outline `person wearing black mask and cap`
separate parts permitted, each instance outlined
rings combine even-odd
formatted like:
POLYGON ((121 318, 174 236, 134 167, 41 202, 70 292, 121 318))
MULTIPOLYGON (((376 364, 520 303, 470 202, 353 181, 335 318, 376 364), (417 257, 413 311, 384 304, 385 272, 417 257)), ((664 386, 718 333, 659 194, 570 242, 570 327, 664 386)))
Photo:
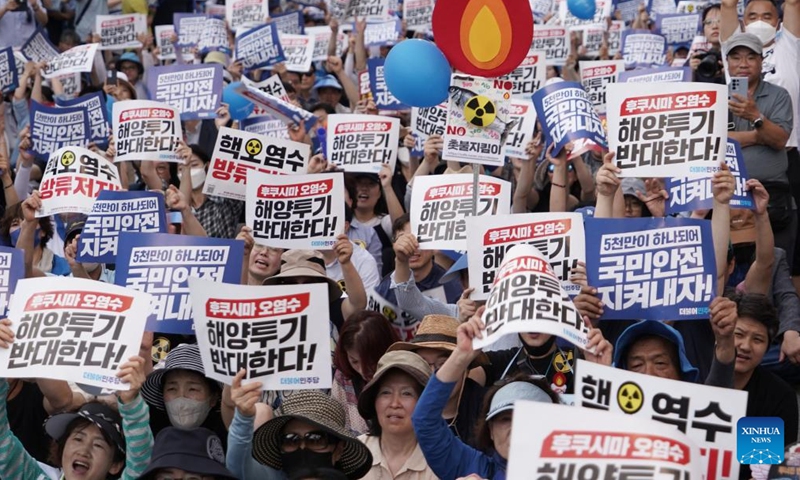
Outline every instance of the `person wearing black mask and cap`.
POLYGON ((197 428, 185 430, 173 427, 168 427, 161 431, 156 438, 150 463, 138 480, 155 480, 200 478, 204 480, 235 480, 238 478, 225 468, 225 455, 220 438, 212 431, 205 428, 197 428))

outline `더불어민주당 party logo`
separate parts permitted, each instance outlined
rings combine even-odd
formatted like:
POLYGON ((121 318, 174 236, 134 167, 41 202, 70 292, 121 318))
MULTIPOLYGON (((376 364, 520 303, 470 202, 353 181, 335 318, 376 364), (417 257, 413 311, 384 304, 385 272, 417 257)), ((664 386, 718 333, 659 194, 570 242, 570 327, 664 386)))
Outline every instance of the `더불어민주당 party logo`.
POLYGON ((783 462, 784 456, 784 424, 783 419, 776 417, 742 417, 737 424, 737 456, 740 464, 779 464, 783 462))

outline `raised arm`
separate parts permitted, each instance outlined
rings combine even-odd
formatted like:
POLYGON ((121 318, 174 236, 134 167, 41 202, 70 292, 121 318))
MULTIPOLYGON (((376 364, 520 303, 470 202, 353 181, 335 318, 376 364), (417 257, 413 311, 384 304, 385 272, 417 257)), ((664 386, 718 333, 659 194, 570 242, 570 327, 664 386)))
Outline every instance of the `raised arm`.
POLYGON ((121 477, 124 480, 137 480, 145 470, 150 460, 154 441, 149 424, 149 408, 140 394, 140 389, 145 380, 145 360, 139 355, 129 358, 128 362, 122 364, 117 375, 121 380, 129 384, 129 390, 117 393, 117 406, 122 418, 123 430, 126 446, 126 464, 121 477))
POLYGON ((353 252, 353 245, 345 233, 343 233, 338 236, 333 248, 341 267, 344 281, 347 287, 348 296, 342 304, 342 310, 343 318, 347 319, 350 315, 366 308, 367 304, 367 297, 362 280, 357 270, 351 260, 353 252))
POLYGON ((512 203, 512 213, 526 213, 531 209, 535 208, 539 201, 539 194, 533 187, 536 169, 536 161, 541 153, 543 146, 541 139, 541 133, 540 131, 530 143, 526 147, 527 158, 523 160, 517 180, 512 203))
MULTIPOLYGON (((182 234, 204 237, 208 236, 202 226, 194 214, 184 193, 173 185, 170 185, 166 192, 166 205, 168 209, 180 211, 183 221, 182 234)), ((184 179, 189 178, 189 175, 185 175, 184 179)))
POLYGON ((754 178, 747 181, 747 189, 752 192, 756 207, 755 211, 756 249, 756 257, 749 269, 745 278, 745 290, 749 293, 756 293, 767 295, 772 291, 773 270, 775 262, 775 243, 767 209, 769 201, 769 194, 760 182, 754 178))
POLYGON ((735 181, 725 162, 721 160, 720 164, 721 170, 715 173, 712 179, 712 190, 714 198, 712 224, 712 233, 715 256, 717 284, 716 295, 721 296, 724 291, 724 280, 727 270, 727 254, 730 241, 730 201, 735 189, 735 181))
POLYGON ((616 175, 622 171, 614 164, 615 152, 609 152, 604 155, 602 167, 598 171, 596 175, 596 186, 597 198, 594 218, 615 218, 614 211, 615 198, 622 181, 616 175))

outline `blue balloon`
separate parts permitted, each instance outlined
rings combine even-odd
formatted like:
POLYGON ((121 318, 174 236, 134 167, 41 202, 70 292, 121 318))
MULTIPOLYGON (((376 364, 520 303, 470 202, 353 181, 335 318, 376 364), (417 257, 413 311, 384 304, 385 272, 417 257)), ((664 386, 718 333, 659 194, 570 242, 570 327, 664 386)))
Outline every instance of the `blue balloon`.
POLYGON ((234 90, 243 84, 240 82, 232 82, 224 88, 223 92, 222 101, 228 105, 230 115, 231 119, 239 121, 247 118, 251 114, 254 109, 254 104, 234 90))
POLYGON ((595 0, 567 0, 568 10, 576 17, 582 20, 590 20, 594 18, 596 11, 596 4, 595 0))
POLYGON ((387 57, 384 66, 384 75, 387 87, 396 98, 406 105, 420 107, 430 107, 438 105, 447 99, 451 75, 451 68, 445 56, 433 42, 417 39, 403 40, 392 48, 387 57))

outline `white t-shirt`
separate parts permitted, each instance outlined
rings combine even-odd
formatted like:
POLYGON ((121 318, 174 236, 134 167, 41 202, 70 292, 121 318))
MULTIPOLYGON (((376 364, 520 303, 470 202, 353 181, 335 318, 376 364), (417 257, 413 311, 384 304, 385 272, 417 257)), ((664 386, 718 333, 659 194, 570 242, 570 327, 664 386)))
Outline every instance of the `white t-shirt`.
POLYGON ((782 87, 787 90, 792 99, 793 105, 793 128, 786 147, 798 147, 798 138, 800 138, 800 40, 786 29, 782 27, 773 43, 763 51, 763 62, 762 71, 764 75, 764 80, 782 87))
MULTIPOLYGON (((353 252, 351 260, 358 273, 362 280, 365 291, 375 287, 380 283, 381 278, 378 271, 376 262, 373 256, 366 250, 357 244, 353 244, 353 252)), ((340 263, 337 259, 330 264, 326 265, 326 275, 335 281, 341 283, 344 279, 340 263)))

